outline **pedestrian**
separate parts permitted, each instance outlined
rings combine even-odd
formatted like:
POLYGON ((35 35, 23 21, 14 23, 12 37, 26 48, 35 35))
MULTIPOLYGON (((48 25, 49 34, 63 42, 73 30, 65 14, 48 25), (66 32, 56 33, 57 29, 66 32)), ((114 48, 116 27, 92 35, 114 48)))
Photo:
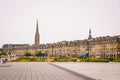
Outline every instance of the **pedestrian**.
POLYGON ((5 59, 5 63, 9 62, 8 61, 7 56, 5 59))
POLYGON ((2 62, 4 65, 5 61, 4 56, 2 59, 2 62))

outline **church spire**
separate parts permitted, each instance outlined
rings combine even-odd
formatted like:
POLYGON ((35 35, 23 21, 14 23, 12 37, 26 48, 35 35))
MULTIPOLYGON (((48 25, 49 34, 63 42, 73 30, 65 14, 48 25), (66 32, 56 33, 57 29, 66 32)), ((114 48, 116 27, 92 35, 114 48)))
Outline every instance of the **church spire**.
POLYGON ((38 26, 38 21, 37 19, 36 29, 36 33, 39 33, 38 26))
POLYGON ((39 41, 39 32, 38 23, 38 19, 37 21, 36 27, 35 40, 35 45, 39 45, 40 44, 39 41))
POLYGON ((88 39, 91 39, 92 38, 91 33, 91 29, 89 29, 89 34, 88 39))

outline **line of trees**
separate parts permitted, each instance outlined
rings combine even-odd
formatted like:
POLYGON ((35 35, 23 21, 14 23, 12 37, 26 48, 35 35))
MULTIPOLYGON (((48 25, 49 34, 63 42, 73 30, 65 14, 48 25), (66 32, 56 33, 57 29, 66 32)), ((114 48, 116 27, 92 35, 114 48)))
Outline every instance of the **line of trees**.
POLYGON ((41 51, 37 51, 34 55, 30 53, 25 53, 24 57, 25 56, 28 56, 26 57, 31 56, 43 57, 47 57, 49 55, 46 53, 42 53, 41 51))
POLYGON ((0 56, 5 55, 7 55, 5 51, 2 49, 0 49, 0 56))

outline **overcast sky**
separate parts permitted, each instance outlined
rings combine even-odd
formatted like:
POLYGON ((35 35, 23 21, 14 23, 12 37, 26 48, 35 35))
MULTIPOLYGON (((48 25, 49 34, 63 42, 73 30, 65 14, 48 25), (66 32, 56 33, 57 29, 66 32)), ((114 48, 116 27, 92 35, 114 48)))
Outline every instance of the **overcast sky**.
POLYGON ((0 46, 1 48, 3 44, 10 44, 8 43, 15 44, 23 44, 25 43, 30 44, 34 44, 34 39, 37 19, 38 19, 39 27, 40 39, 40 43, 51 43, 66 40, 70 41, 73 40, 79 40, 88 38, 88 32, 91 27, 92 33, 92 37, 108 36, 120 35, 120 0, 0 0, 0 46))

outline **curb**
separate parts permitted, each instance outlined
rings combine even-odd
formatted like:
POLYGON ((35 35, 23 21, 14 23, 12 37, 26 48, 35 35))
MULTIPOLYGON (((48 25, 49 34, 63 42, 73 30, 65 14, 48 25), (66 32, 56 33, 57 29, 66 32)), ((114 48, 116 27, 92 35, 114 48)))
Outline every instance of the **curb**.
POLYGON ((68 72, 73 75, 81 79, 82 78, 84 80, 97 80, 92 78, 91 78, 87 76, 76 72, 65 68, 51 63, 49 63, 49 64, 54 66, 67 72, 68 72))

